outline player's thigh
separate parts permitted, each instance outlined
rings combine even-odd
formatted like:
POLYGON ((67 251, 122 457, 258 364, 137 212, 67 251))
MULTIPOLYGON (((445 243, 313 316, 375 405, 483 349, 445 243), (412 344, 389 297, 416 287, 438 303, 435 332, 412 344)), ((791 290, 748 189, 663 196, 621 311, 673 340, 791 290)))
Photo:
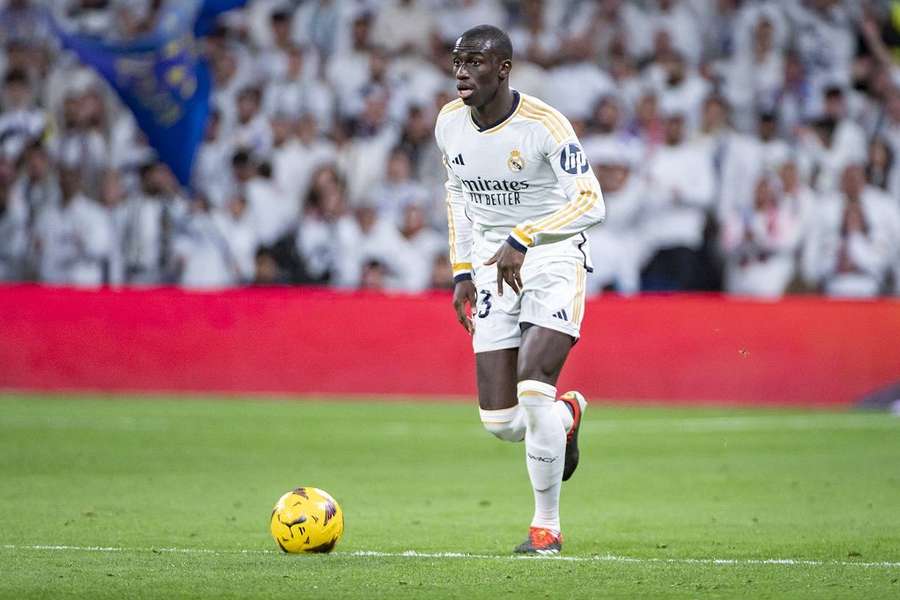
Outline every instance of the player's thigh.
POLYGON ((479 405, 482 410, 498 410, 512 407, 517 404, 517 374, 518 352, 517 347, 499 350, 476 353, 476 365, 479 405))
POLYGON ((558 331, 535 325, 526 325, 519 350, 516 371, 518 380, 537 380, 555 386, 568 355, 575 341, 571 335, 558 331))
POLYGON ((582 263, 576 260, 563 259, 556 261, 550 261, 535 265, 525 273, 525 286, 521 300, 520 322, 525 331, 520 345, 518 372, 520 379, 533 379, 555 385, 563 365, 574 342, 578 339, 585 306, 586 272, 582 263))

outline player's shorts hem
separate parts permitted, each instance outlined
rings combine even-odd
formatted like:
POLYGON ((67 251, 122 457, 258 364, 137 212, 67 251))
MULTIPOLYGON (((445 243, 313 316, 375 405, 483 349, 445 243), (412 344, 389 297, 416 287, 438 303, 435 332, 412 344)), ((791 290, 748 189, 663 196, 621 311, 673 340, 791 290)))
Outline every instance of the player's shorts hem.
POLYGON ((491 343, 485 343, 473 344, 473 349, 475 354, 508 349, 518 349, 521 343, 518 341, 506 341, 491 343))
POLYGON ((524 325, 540 327, 560 332, 570 336, 576 341, 580 338, 580 328, 567 322, 557 319, 537 319, 525 318, 520 321, 520 327, 524 325))

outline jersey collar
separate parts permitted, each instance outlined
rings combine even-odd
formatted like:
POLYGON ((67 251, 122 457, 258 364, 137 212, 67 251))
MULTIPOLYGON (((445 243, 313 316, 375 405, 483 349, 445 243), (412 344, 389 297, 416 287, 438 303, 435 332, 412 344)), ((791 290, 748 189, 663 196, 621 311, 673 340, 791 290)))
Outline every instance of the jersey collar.
POLYGON ((469 109, 469 120, 475 129, 480 133, 491 133, 498 130, 507 124, 518 111, 522 103, 519 92, 512 89, 513 99, 513 103, 509 112, 501 119, 497 122, 487 127, 479 127, 472 115, 471 109, 469 109))

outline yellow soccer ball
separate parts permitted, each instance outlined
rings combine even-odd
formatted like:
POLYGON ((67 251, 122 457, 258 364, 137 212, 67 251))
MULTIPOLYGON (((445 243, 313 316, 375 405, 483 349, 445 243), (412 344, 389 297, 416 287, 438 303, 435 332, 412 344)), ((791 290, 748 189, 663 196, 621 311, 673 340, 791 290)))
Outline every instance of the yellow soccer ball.
POLYGON ((337 502, 326 492, 320 489, 311 487, 299 487, 280 497, 272 512, 270 522, 270 532, 281 550, 287 553, 327 553, 333 549, 342 535, 344 526, 343 513, 337 502))

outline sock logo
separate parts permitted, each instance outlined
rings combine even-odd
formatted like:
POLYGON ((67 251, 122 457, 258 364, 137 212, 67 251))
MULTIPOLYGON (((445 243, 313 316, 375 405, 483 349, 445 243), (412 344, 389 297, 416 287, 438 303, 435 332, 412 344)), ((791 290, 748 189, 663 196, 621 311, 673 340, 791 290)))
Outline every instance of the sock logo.
POLYGON ((529 459, 536 461, 550 464, 556 461, 559 457, 550 457, 536 456, 527 451, 527 455, 529 459))

